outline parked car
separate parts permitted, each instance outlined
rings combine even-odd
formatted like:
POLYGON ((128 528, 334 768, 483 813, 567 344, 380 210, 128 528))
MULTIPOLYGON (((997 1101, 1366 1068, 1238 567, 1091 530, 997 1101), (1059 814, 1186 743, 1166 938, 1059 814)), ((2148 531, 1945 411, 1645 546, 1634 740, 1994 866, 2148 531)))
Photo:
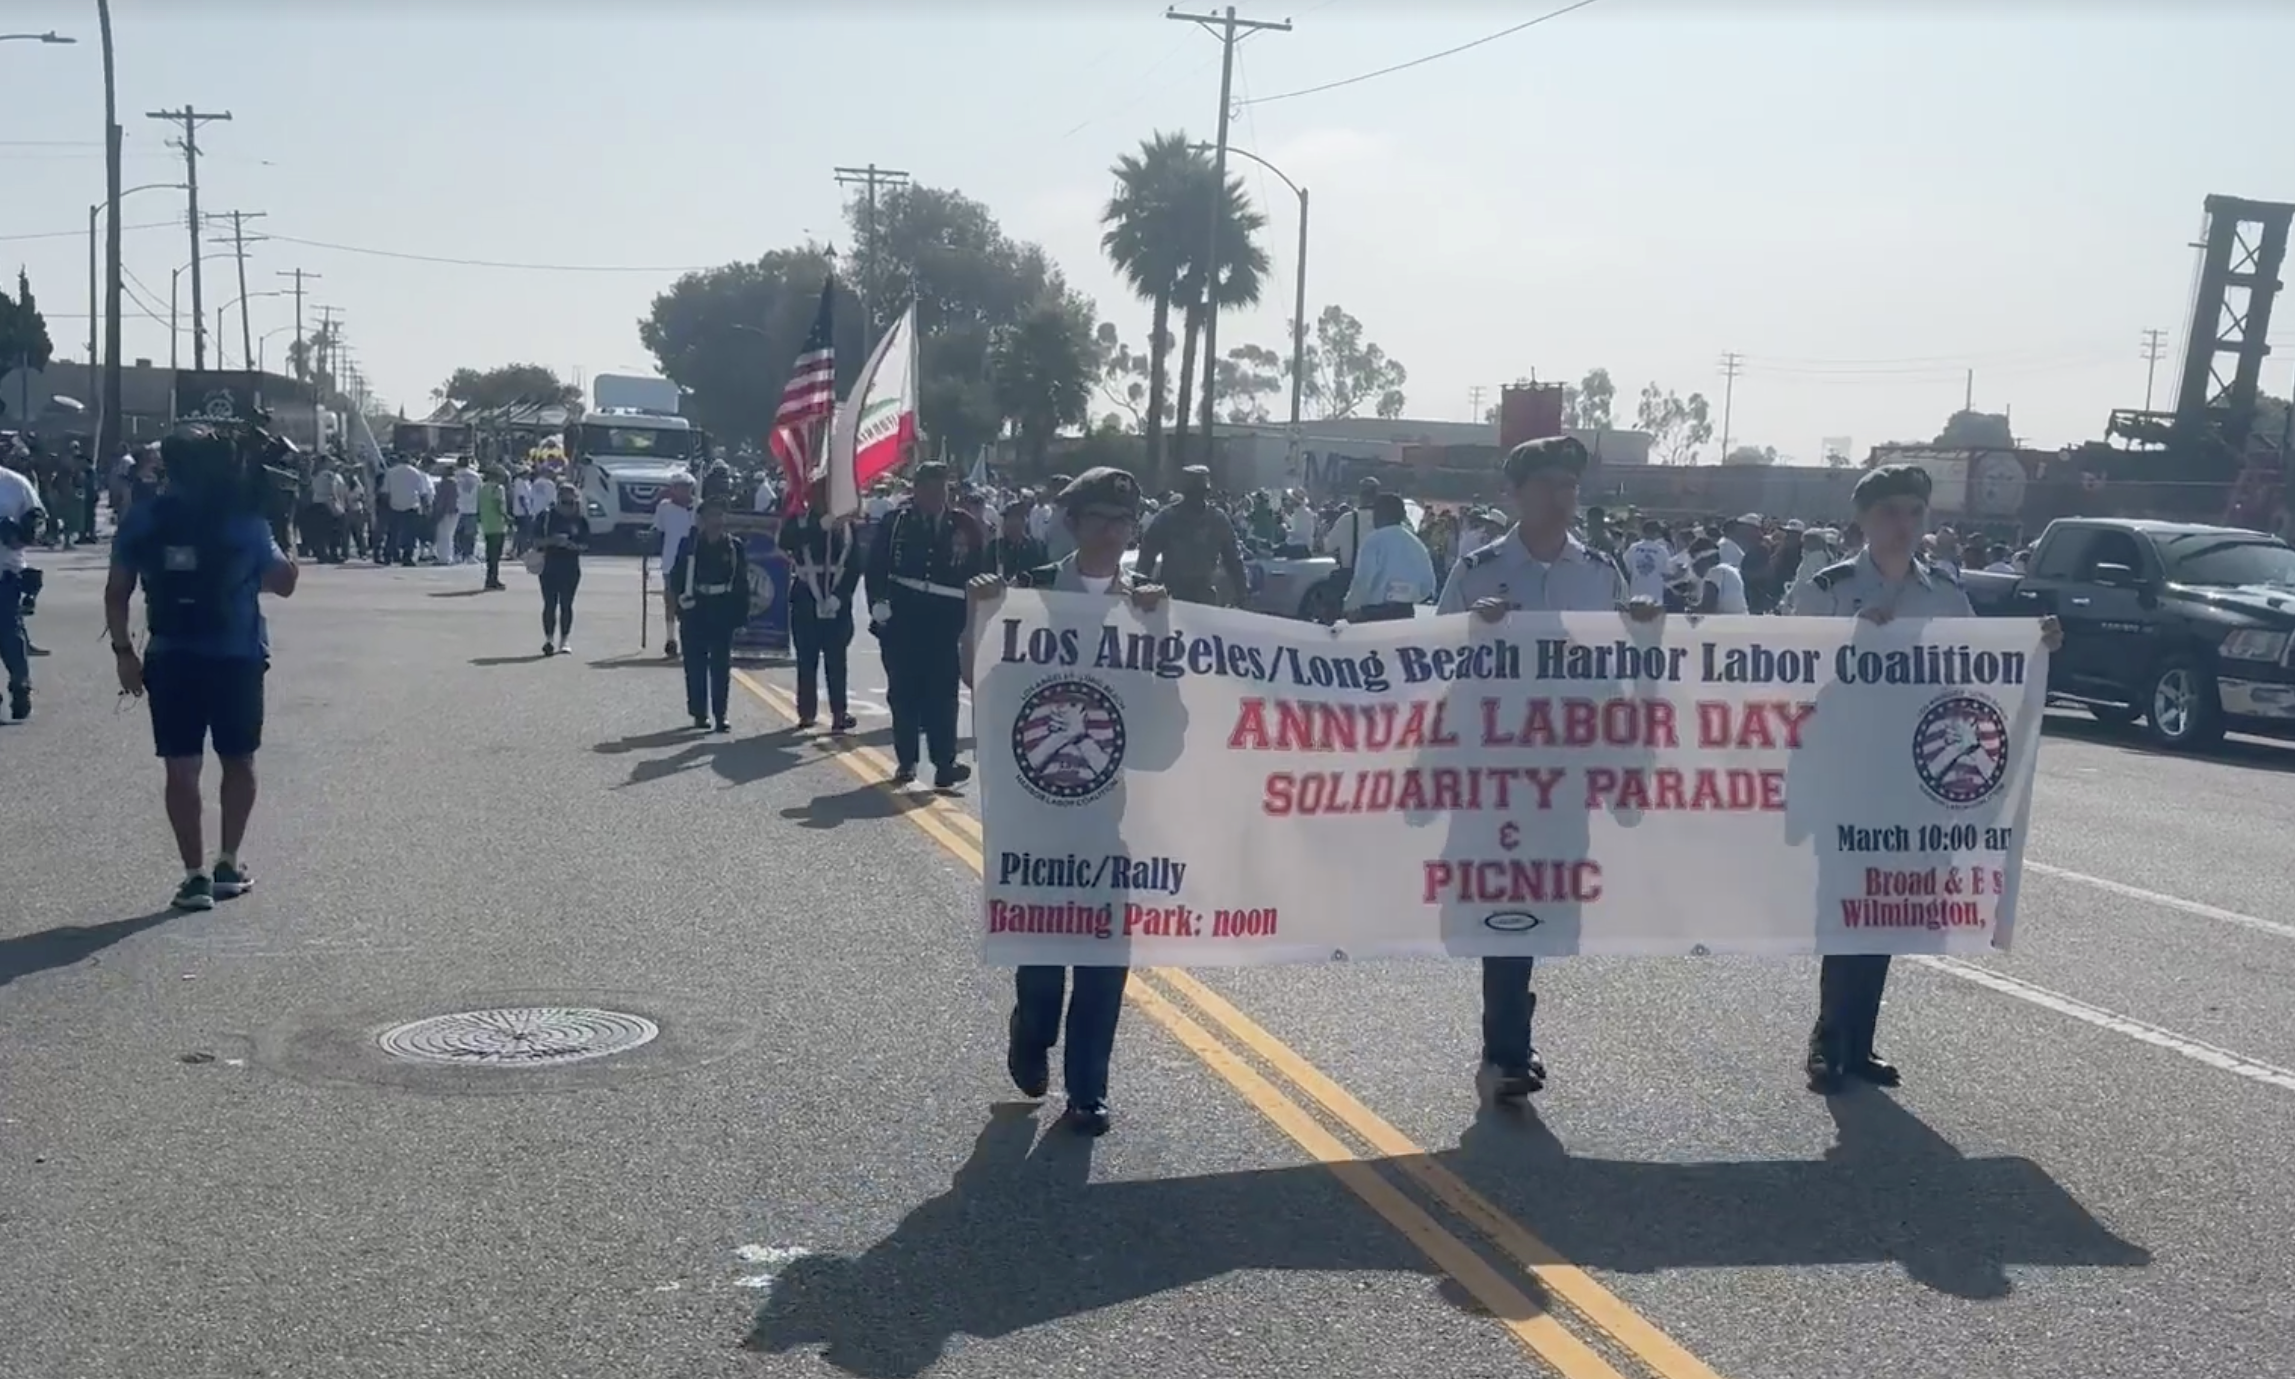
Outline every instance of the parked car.
POLYGON ((2050 659, 2050 700, 2081 704, 2098 719, 2117 726, 2143 721, 2152 739, 2172 749, 2194 749, 2213 743, 2227 730, 2295 738, 2295 550, 2276 536, 2243 529, 2133 520, 2080 518, 2056 520, 2041 534, 2024 576, 1968 572, 1961 577, 1980 616, 2058 617, 2064 630, 2064 646, 2050 659))

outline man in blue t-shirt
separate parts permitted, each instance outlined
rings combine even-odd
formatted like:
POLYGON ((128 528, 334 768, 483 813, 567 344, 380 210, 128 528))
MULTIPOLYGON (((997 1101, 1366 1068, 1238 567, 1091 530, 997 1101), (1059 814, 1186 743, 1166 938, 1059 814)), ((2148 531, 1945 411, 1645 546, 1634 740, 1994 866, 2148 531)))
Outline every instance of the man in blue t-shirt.
MULTIPOLYGON (((196 484, 173 484, 155 499, 131 506, 116 535, 105 597, 106 620, 122 693, 146 698, 158 754, 165 768, 164 804, 187 873, 172 902, 180 910, 206 910, 253 885, 238 855, 257 795, 253 759, 260 745, 270 644, 259 600, 263 592, 286 598, 295 590, 299 568, 276 544, 263 513, 209 494, 196 484), (220 850, 211 875, 205 866, 200 774, 210 738, 222 769, 220 850), (140 657, 129 635, 129 603, 139 584, 144 588, 149 636, 140 657)), ((170 475, 195 473, 217 456, 194 457, 193 446, 229 446, 227 441, 195 440, 166 457, 170 475)))

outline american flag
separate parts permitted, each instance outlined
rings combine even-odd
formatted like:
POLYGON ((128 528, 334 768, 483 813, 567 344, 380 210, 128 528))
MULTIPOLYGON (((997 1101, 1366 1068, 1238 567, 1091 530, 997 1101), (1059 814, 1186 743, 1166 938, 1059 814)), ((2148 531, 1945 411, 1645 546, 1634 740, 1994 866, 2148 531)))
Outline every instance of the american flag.
POLYGON ((827 423, 831 420, 836 406, 833 330, 833 276, 824 285, 813 324, 798 352, 778 407, 768 443, 787 476, 785 507, 791 513, 803 507, 827 423))

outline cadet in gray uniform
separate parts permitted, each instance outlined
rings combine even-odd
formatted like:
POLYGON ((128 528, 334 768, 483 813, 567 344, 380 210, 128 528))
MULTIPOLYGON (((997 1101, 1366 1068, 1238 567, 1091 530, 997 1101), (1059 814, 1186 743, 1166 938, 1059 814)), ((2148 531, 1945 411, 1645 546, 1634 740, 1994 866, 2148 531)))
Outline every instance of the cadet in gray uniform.
MULTIPOLYGON (((1925 523, 1932 482, 1925 470, 1910 464, 1880 467, 1863 474, 1852 491, 1857 523, 1866 535, 1866 545, 1855 557, 1826 567, 1794 588, 1791 615, 1859 617, 1880 626, 1899 618, 1973 617, 1975 612, 1957 576, 1948 566, 1924 564, 1914 557, 1925 523)), ((1890 966, 1889 955, 1827 955, 1822 962, 1819 1014, 1809 1042, 1806 1067, 1812 1091, 1838 1092, 1850 1077, 1888 1088, 1900 1084, 1899 1070, 1874 1052, 1876 1025, 1890 966)), ((2042 620, 2043 641, 2052 649, 2061 643, 2060 627, 2050 618, 2042 620)))
MULTIPOLYGON (((1625 579, 1616 565, 1578 540, 1569 529, 1577 514, 1578 485, 1590 457, 1581 443, 1569 437, 1553 437, 1518 444, 1507 456, 1502 469, 1517 512, 1517 523, 1496 540, 1462 555, 1445 583, 1438 606, 1440 615, 1471 611, 1495 622, 1515 611, 1628 612, 1639 621, 1662 616, 1662 607, 1648 600, 1630 601, 1625 579)), ((1527 957, 1483 958, 1482 1062, 1477 1081, 1493 1101, 1516 1102, 1543 1088, 1547 1072, 1531 1040, 1536 997, 1531 988, 1534 959, 1527 957)))
MULTIPOLYGON (((1065 1121, 1079 1133, 1094 1137, 1107 1133, 1113 1121, 1107 1103, 1110 1063, 1130 969, 1120 965, 1063 967, 1033 964, 1016 968, 1014 1006, 1008 1020, 1007 1070, 1018 1090, 1032 1099, 1046 1096, 1050 1084, 1049 1051, 1064 1035, 1063 1080, 1067 1101, 1065 1121)), ((1166 595, 1160 586, 1128 580, 1120 562, 1137 526, 1142 493, 1130 472, 1099 466, 1078 476, 1058 495, 1073 549, 1054 563, 1028 570, 1009 581, 1011 587, 1127 598, 1145 611, 1153 611, 1166 595)), ((1094 804, 1097 815, 1110 829, 1104 844, 1109 852, 1126 850, 1115 829, 1121 823, 1123 796, 1119 793, 1094 804)), ((975 576, 966 588, 970 599, 979 603, 1000 598, 1008 582, 993 571, 975 576)), ((1126 769, 1159 769, 1170 764, 1163 753, 1127 755, 1126 769)), ((1133 725, 1144 743, 1153 731, 1152 708, 1133 725)), ((1114 896, 1117 911, 1123 910, 1123 896, 1114 896)), ((1176 753, 1176 734, 1168 747, 1176 753)))

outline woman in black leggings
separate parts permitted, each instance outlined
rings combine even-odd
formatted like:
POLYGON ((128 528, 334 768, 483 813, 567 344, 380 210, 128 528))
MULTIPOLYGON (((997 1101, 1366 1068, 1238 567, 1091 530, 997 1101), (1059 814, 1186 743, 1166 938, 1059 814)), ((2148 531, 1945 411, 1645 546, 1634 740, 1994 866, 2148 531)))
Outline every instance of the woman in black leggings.
POLYGON ((569 650, 574 600, 581 573, 580 557, 589 545, 589 528, 581 513, 579 490, 569 484, 560 484, 553 509, 544 515, 536 530, 537 543, 543 553, 543 565, 539 578, 543 600, 544 656, 569 650))

